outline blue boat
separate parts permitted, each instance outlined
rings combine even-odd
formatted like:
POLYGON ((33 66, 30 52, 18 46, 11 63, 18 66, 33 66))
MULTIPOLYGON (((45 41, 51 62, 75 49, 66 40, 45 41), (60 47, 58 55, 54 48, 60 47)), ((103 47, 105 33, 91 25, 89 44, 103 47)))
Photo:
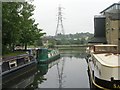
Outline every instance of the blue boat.
POLYGON ((26 54, 28 53, 19 55, 14 56, 4 57, 2 59, 2 76, 5 77, 9 75, 10 74, 12 74, 19 71, 23 68, 30 67, 34 65, 36 65, 36 60, 32 54, 26 54))

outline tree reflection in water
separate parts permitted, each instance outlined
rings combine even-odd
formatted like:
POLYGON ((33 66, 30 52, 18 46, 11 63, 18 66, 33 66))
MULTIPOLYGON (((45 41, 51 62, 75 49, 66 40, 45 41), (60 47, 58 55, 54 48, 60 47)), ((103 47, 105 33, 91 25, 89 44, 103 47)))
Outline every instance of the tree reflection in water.
POLYGON ((87 55, 85 50, 79 50, 81 51, 77 50, 79 51, 67 50, 63 50, 65 51, 61 51, 61 56, 64 57, 68 57, 73 58, 71 57, 80 58, 85 58, 87 55))
POLYGON ((47 80, 47 77, 46 79, 44 75, 48 72, 48 64, 38 64, 37 66, 37 70, 33 83, 26 88, 32 88, 37 89, 38 88, 38 84, 40 84, 47 80))
MULTIPOLYGON (((59 59, 57 60, 47 64, 39 64, 37 65, 37 69, 38 69, 35 75, 35 77, 33 83, 26 88, 31 88, 38 89, 39 87, 38 88, 39 84, 45 83, 43 82, 47 80, 47 78, 45 76, 50 68, 51 68, 55 65, 58 65, 59 61, 59 59)), ((60 74, 60 78, 61 80, 61 76, 60 74)), ((58 68, 59 68, 59 67, 58 66, 58 68)), ((62 68, 62 70, 63 70, 63 69, 62 68)), ((62 74, 63 74, 63 73, 62 72, 62 74)))

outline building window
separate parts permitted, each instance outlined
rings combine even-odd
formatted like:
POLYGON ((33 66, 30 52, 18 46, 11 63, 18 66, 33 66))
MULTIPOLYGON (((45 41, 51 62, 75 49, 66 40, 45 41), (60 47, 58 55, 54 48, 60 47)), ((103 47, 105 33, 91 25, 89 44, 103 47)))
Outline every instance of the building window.
POLYGON ((112 30, 115 30, 115 28, 112 28, 112 30))
POLYGON ((120 10, 120 5, 118 5, 118 9, 120 10))

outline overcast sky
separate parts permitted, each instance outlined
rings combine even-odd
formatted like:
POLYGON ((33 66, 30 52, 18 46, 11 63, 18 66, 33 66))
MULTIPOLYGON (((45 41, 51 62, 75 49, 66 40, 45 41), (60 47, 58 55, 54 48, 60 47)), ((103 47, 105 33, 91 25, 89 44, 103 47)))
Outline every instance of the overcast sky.
POLYGON ((59 5, 62 5, 60 6, 65 8, 62 10, 64 19, 63 21, 64 29, 66 34, 73 33, 87 32, 94 33, 94 15, 99 15, 100 12, 109 6, 114 3, 118 3, 120 0, 34 0, 33 4, 36 6, 34 13, 34 17, 37 23, 39 23, 39 28, 42 28, 45 33, 46 31, 47 35, 55 35, 57 22, 58 8, 59 5))

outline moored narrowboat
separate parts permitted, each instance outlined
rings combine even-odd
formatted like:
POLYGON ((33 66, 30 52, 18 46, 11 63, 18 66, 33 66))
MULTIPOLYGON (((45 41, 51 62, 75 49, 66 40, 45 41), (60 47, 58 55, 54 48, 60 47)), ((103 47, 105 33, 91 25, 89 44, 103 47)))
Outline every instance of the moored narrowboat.
POLYGON ((15 88, 25 88, 33 82, 35 73, 37 72, 37 66, 34 64, 32 64, 30 65, 20 69, 8 74, 3 76, 2 79, 2 88, 3 90, 15 88))
POLYGON ((90 50, 88 61, 88 70, 90 78, 90 79, 92 82, 92 84, 94 88, 107 89, 120 89, 120 75, 119 77, 120 73, 120 54, 118 53, 117 52, 118 49, 116 48, 118 48, 117 45, 93 45, 90 50))
POLYGON ((29 66, 36 64, 36 60, 33 55, 29 54, 23 54, 15 56, 3 57, 2 60, 2 76, 3 76, 14 73, 15 71, 19 71, 18 70, 23 68, 29 66))
POLYGON ((38 63, 49 63, 59 58, 60 58, 60 54, 58 50, 52 50, 44 48, 40 48, 42 49, 38 49, 37 52, 37 59, 38 63))

